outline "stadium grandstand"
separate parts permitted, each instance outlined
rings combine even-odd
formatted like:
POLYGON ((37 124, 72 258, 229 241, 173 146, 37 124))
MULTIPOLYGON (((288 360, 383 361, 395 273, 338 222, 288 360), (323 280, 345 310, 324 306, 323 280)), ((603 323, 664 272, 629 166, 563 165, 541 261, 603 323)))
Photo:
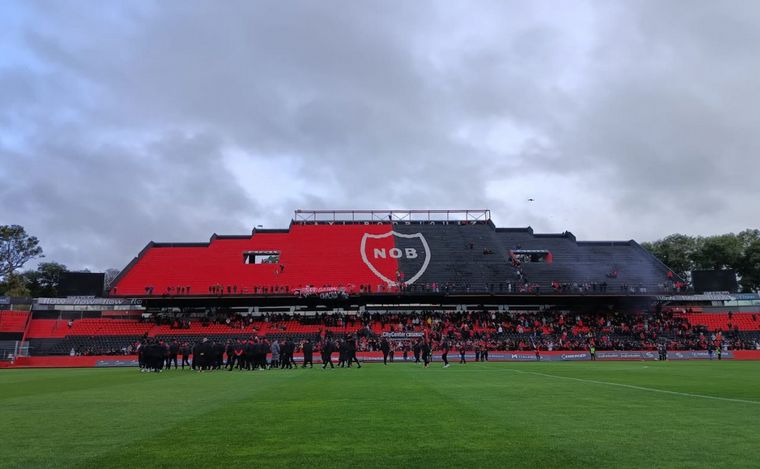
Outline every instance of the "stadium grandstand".
POLYGON ((288 229, 259 229, 242 236, 213 235, 208 243, 149 243, 117 277, 106 297, 39 298, 31 302, 31 311, 3 311, 0 315, 0 337, 3 356, 134 356, 144 341, 191 346, 204 338, 223 345, 256 338, 270 342, 288 340, 300 345, 305 339, 319 346, 327 340, 354 337, 365 360, 377 359, 384 337, 398 357, 411 357, 415 342, 425 338, 436 351, 445 343, 454 344, 471 358, 534 360, 537 356, 587 359, 592 348, 603 358, 651 358, 658 348, 688 352, 683 358, 706 357, 710 351, 750 351, 760 349, 760 301, 754 296, 740 298, 726 294, 692 295, 684 281, 634 241, 577 241, 571 233, 539 234, 529 228, 496 228, 486 210, 367 211, 296 211, 288 229))
POLYGON ((333 288, 351 295, 395 294, 400 293, 418 295, 427 293, 508 295, 519 294, 599 294, 615 296, 679 291, 685 285, 666 267, 634 241, 577 241, 573 233, 535 234, 531 228, 498 228, 491 222, 489 210, 363 211, 304 211, 298 210, 288 229, 255 230, 249 235, 213 235, 208 243, 149 243, 117 278, 110 292, 111 296, 126 297, 237 295, 247 296, 300 294, 311 289, 333 288))

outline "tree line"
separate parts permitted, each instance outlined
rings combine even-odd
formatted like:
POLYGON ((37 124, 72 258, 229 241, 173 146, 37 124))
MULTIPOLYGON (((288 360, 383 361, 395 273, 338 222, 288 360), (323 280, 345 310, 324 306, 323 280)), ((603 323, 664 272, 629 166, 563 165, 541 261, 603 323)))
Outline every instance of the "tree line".
POLYGON ((681 277, 686 279, 690 278, 690 272, 694 270, 712 270, 733 269, 737 272, 742 291, 749 292, 758 291, 760 287, 760 229, 747 229, 736 234, 731 233, 712 236, 692 236, 680 234, 673 234, 653 242, 647 242, 640 244, 681 277))
MULTIPOLYGON (((70 272, 67 266, 56 262, 41 262, 33 269, 20 272, 21 268, 29 261, 45 257, 37 237, 29 235, 21 225, 0 225, 0 295, 19 297, 58 297, 58 289, 63 274, 70 272)), ((107 269, 106 274, 106 287, 115 278, 119 271, 115 269, 107 269)), ((89 272, 86 270, 78 270, 75 272, 89 272)))

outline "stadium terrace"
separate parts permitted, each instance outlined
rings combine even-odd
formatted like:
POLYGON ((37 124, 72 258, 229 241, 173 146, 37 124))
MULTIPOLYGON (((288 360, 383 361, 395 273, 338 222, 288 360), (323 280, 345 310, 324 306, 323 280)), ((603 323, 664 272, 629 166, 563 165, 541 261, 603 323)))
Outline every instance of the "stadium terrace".
POLYGON ((291 362, 304 362, 309 354, 322 364, 325 349, 343 352, 350 346, 360 361, 421 361, 427 346, 427 361, 445 361, 444 350, 456 355, 458 361, 507 360, 516 361, 654 359, 669 359, 754 358, 760 348, 759 298, 718 293, 695 296, 673 272, 634 241, 578 241, 571 233, 537 234, 530 228, 497 228, 487 210, 296 211, 288 229, 256 229, 247 235, 213 235, 207 243, 150 242, 118 276, 104 298, 88 296, 26 300, 4 298, 8 310, 0 314, 0 350, 13 366, 136 365, 145 346, 160 347, 163 358, 188 358, 199 344, 215 357, 201 366, 189 360, 188 368, 270 367, 275 346, 291 348, 291 362), (13 302, 31 304, 31 312, 12 307, 13 302), (259 358, 245 359, 254 347, 259 358))
POLYGON ((249 235, 213 235, 207 243, 178 243, 150 242, 119 276, 110 292, 114 297, 170 298, 180 302, 182 297, 235 296, 292 296, 316 289, 333 289, 353 297, 369 297, 377 295, 433 296, 594 295, 616 296, 645 295, 679 292, 685 285, 671 271, 634 241, 577 241, 573 233, 539 234, 529 228, 498 228, 492 223, 489 210, 391 211, 306 211, 298 210, 288 229, 255 230, 249 235))

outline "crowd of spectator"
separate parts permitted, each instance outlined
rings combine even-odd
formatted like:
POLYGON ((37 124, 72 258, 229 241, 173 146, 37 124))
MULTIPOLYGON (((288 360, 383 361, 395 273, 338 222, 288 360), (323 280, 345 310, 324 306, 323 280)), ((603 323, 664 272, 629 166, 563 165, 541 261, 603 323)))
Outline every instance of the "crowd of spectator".
MULTIPOLYGON (((378 351, 382 333, 414 333, 430 341, 435 351, 445 338, 448 343, 471 350, 520 351, 539 350, 550 351, 587 349, 592 346, 599 350, 656 350, 661 343, 671 350, 707 350, 711 344, 716 347, 726 345, 732 349, 756 349, 758 337, 746 337, 735 327, 720 331, 708 331, 704 326, 692 325, 684 315, 668 311, 608 312, 578 312, 554 310, 540 311, 494 311, 486 310, 459 312, 428 310, 355 314, 330 314, 302 315, 280 314, 248 315, 244 316, 220 309, 193 317, 156 316, 150 319, 159 325, 167 324, 174 328, 190 328, 193 323, 201 326, 226 325, 232 335, 237 332, 255 335, 265 327, 268 334, 299 332, 293 327, 314 326, 321 338, 338 337, 345 332, 356 333, 358 351, 378 351)), ((411 348, 414 338, 391 340, 394 350, 401 352, 411 348)))

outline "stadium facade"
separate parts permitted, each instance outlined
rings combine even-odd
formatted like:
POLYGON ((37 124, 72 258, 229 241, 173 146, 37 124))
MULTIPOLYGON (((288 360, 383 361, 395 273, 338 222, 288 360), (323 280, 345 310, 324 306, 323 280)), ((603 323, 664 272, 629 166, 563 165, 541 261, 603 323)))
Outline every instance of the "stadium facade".
POLYGON ((255 297, 268 304, 275 298, 300 297, 333 291, 359 300, 378 296, 439 297, 481 296, 492 297, 513 297, 537 295, 627 297, 634 295, 644 296, 677 291, 679 283, 670 270, 634 241, 577 241, 573 233, 542 234, 533 232, 532 228, 496 228, 488 210, 360 211, 298 211, 287 229, 254 230, 250 235, 213 235, 207 243, 166 243, 150 242, 119 276, 110 292, 110 296, 142 298, 153 304, 174 302, 199 304, 198 299, 214 297, 226 304, 245 304, 255 297))
MULTIPOLYGON (((760 299, 725 295, 686 295, 684 281, 634 241, 578 241, 572 233, 541 234, 527 228, 496 228, 488 210, 360 211, 298 211, 287 229, 257 229, 246 235, 213 235, 208 242, 190 243, 150 242, 117 277, 106 297, 39 298, 31 301, 31 311, 4 311, 0 317, 0 348, 5 356, 58 356, 81 363, 82 355, 132 355, 142 341, 191 344, 206 336, 215 341, 284 340, 323 342, 331 337, 361 337, 360 346, 365 359, 376 359, 379 341, 383 336, 403 350, 416 339, 430 340, 434 350, 447 340, 471 354, 490 350, 492 359, 535 360, 539 351, 548 359, 567 360, 588 359, 590 347, 599 348, 601 359, 653 359, 658 345, 680 350, 673 358, 704 358, 718 347, 727 347, 725 357, 734 358, 733 349, 755 349, 760 342, 760 299)), ((101 363, 133 363, 111 357, 101 363)), ((88 356, 87 367, 102 362, 88 356)))

